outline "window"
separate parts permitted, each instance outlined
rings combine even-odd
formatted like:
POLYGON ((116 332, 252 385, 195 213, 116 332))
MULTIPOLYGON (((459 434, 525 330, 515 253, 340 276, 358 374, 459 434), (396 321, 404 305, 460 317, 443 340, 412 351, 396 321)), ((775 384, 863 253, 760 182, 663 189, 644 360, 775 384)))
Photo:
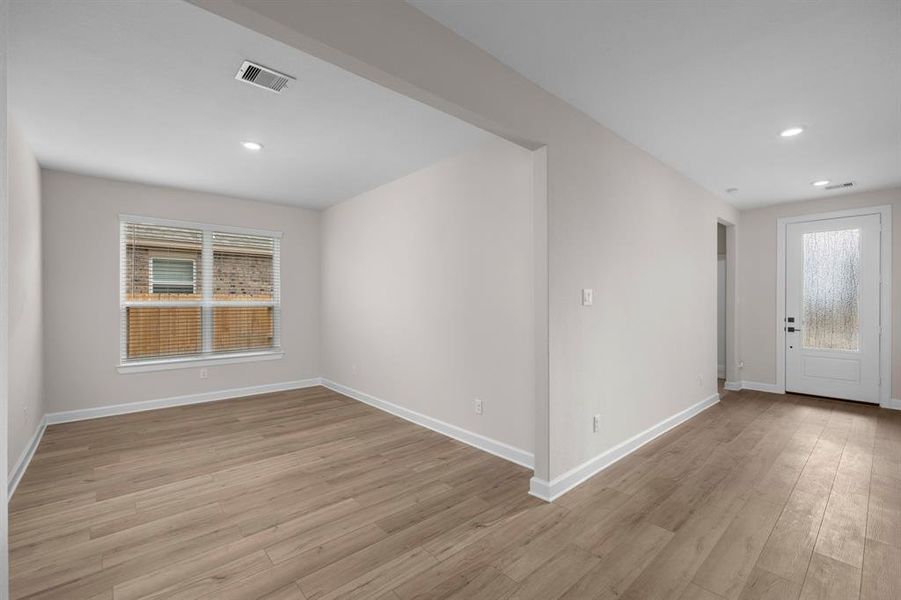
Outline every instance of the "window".
POLYGON ((804 348, 860 351, 860 317, 859 313, 860 293, 860 229, 812 232, 803 234, 802 340, 804 348))
POLYGON ((195 260, 191 259, 150 257, 150 285, 152 294, 162 293, 167 294, 195 294, 195 260))
POLYGON ((280 234, 137 217, 122 217, 120 224, 120 272, 121 366, 172 365, 203 360, 249 358, 280 353, 280 297, 279 256, 280 234))

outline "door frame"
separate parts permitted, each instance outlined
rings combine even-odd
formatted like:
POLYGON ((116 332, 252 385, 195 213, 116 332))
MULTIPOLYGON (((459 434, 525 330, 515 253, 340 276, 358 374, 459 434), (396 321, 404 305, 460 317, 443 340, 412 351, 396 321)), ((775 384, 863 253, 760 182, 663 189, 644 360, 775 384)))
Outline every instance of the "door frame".
POLYGON ((786 234, 788 224, 795 223, 879 214, 881 218, 880 262, 880 362, 879 366, 880 380, 879 405, 887 409, 892 404, 891 395, 892 389, 891 372, 892 358, 891 354, 893 333, 891 315, 892 295, 892 214, 890 205, 885 205, 787 217, 777 218, 777 252, 776 343, 776 387, 780 393, 785 393, 786 365, 785 346, 786 342, 785 321, 786 281, 786 234))

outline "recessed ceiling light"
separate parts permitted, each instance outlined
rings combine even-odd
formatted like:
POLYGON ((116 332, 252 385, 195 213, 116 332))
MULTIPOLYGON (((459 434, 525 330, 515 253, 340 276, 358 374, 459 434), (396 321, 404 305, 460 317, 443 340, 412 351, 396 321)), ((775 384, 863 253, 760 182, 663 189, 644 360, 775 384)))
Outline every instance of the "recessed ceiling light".
POLYGON ((262 144, 252 141, 244 141, 240 144, 246 149, 253 151, 258 151, 263 148, 262 144))
POLYGON ((796 136, 800 134, 804 131, 804 127, 794 126, 796 127, 791 127, 784 130, 780 133, 780 137, 792 137, 796 136))
POLYGON ((819 180, 812 182, 812 186, 813 185, 817 187, 822 187, 826 186, 830 184, 830 180, 819 180))

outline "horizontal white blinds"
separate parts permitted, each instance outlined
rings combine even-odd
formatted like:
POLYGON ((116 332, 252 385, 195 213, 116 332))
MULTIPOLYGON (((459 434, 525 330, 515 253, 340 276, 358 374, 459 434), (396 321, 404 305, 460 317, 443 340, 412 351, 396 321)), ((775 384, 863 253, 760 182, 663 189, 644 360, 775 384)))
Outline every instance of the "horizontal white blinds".
POLYGON ((214 227, 165 225, 123 219, 120 228, 120 277, 121 359, 123 363, 164 359, 202 357, 277 349, 280 344, 280 315, 279 238, 273 235, 218 230, 214 227))

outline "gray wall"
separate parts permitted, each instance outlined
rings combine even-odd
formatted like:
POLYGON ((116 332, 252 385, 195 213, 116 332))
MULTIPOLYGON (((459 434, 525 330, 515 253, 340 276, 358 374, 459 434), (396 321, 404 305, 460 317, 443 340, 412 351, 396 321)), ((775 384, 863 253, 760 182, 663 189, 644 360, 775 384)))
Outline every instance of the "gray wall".
POLYGON ((893 238, 892 258, 893 366, 892 374, 893 398, 901 398, 901 188, 884 191, 831 196, 813 200, 779 205, 742 212, 738 232, 738 251, 739 295, 741 306, 739 317, 741 333, 740 358, 745 364, 740 378, 745 381, 774 384, 776 379, 776 288, 777 218, 872 206, 891 205, 893 238))
POLYGON ((8 461, 7 467, 10 474, 38 427, 44 414, 42 336, 42 268, 41 193, 40 168, 20 129, 11 119, 9 131, 9 216, 10 230, 9 255, 9 345, 14 351, 10 353, 9 398, 8 412, 9 418, 8 461))
POLYGON ((531 152, 499 139, 474 150, 438 163, 330 208, 323 213, 322 352, 323 377, 530 453, 534 439, 533 396, 531 188, 532 165, 531 152), (475 415, 474 398, 483 400, 484 415, 475 415))
POLYGON ((319 268, 319 212, 215 195, 43 170, 43 198, 45 382, 47 412, 83 409, 259 385, 296 381, 319 376, 319 268), (120 213, 282 231, 282 317, 282 344, 285 355, 281 360, 210 366, 207 380, 200 380, 198 368, 121 374, 116 369, 119 359, 119 332, 118 217, 120 213))

